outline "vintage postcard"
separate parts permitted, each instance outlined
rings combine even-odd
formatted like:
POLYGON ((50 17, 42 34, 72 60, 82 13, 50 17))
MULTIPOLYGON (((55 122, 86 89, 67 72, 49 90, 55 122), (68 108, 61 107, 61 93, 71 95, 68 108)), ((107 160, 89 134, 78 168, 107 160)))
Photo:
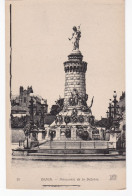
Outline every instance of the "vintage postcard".
POLYGON ((125 15, 124 17, 125 4, 124 0, 19 0, 5 0, 6 18, 6 81, 7 115, 6 122, 7 154, 7 188, 12 189, 40 189, 45 190, 49 189, 70 190, 121 190, 126 188, 126 147, 125 94, 125 15))

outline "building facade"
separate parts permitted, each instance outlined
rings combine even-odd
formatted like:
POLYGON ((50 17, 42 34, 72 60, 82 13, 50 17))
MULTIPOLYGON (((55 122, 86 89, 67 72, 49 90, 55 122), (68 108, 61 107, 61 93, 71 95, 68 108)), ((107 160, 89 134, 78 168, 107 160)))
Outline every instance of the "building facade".
POLYGON ((31 98, 32 96, 33 103, 33 107, 34 123, 38 125, 39 126, 41 126, 43 120, 41 119, 44 118, 48 111, 48 109, 47 100, 42 98, 43 97, 38 96, 34 94, 33 93, 32 85, 31 87, 27 87, 27 89, 25 89, 21 86, 20 85, 19 94, 18 96, 12 96, 11 103, 11 126, 12 128, 16 128, 18 127, 23 128, 27 122, 28 121, 30 120, 30 112, 31 98))

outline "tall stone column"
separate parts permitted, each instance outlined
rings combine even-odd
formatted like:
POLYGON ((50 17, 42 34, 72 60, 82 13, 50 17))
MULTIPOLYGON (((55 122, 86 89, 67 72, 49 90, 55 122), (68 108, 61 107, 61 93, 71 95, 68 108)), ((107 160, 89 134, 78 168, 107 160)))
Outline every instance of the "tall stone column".
POLYGON ((82 61, 83 57, 80 51, 78 50, 75 51, 71 51, 73 52, 68 56, 68 61, 64 62, 65 76, 65 84, 64 99, 64 105, 65 107, 68 103, 68 101, 71 96, 71 95, 75 89, 79 94, 81 96, 82 96, 86 94, 86 90, 85 75, 87 68, 87 62, 82 61))

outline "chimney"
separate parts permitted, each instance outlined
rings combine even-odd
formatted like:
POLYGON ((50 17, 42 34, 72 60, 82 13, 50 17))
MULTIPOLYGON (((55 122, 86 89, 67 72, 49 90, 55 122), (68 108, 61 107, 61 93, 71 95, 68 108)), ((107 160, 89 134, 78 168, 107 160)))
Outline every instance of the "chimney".
POLYGON ((24 94, 23 93, 23 86, 20 86, 20 95, 24 94))

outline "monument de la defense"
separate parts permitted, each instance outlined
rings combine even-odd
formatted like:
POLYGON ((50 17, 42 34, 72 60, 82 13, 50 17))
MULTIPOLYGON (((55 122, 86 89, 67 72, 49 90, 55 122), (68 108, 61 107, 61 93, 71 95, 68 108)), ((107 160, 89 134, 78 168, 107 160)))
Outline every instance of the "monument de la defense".
POLYGON ((64 95, 64 101, 62 110, 57 114, 55 119, 51 125, 47 126, 43 126, 40 130, 34 122, 33 105, 33 100, 31 96, 30 104, 30 120, 26 125, 23 130, 25 135, 25 140, 19 142, 19 147, 12 150, 13 156, 22 156, 35 158, 40 156, 40 159, 49 160, 88 160, 101 159, 105 160, 114 158, 110 155, 118 155, 113 159, 123 159, 120 157, 120 153, 117 148, 117 136, 120 134, 119 123, 118 124, 119 119, 115 108, 117 107, 116 92, 114 92, 114 96, 113 107, 110 102, 109 109, 109 116, 112 110, 116 112, 114 120, 111 123, 111 115, 110 117, 109 123, 107 129, 103 128, 105 127, 98 126, 94 123, 96 118, 97 117, 92 115, 92 106, 94 103, 94 96, 90 101, 88 95, 86 91, 86 73, 88 70, 88 63, 83 60, 83 55, 80 50, 79 44, 81 37, 81 31, 80 27, 73 26, 73 32, 71 38, 69 38, 69 42, 71 42, 73 47, 71 52, 68 56, 67 60, 63 63, 64 65, 65 76, 64 95), (89 99, 90 105, 87 104, 89 99))

